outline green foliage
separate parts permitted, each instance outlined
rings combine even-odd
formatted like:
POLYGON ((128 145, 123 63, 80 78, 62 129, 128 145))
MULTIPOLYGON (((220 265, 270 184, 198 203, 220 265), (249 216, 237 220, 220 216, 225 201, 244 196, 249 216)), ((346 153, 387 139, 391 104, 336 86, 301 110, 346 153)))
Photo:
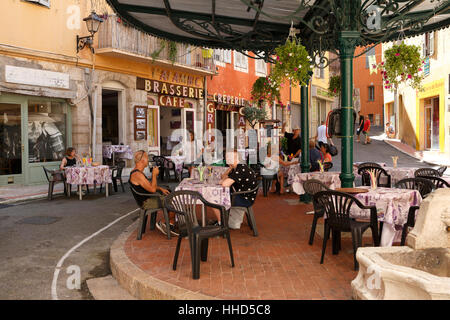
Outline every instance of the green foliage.
POLYGON ((159 56, 164 49, 166 44, 165 43, 167 42, 163 41, 159 41, 160 43, 159 48, 153 51, 150 55, 153 61, 159 58, 159 56))
POLYGON ((177 55, 177 47, 176 42, 170 41, 168 41, 168 57, 171 62, 174 63, 176 59, 177 55))
POLYGON ((281 138, 280 142, 282 151, 285 153, 287 153, 288 147, 288 139, 286 137, 282 137, 284 138, 281 138))
POLYGON ((245 106, 243 110, 244 115, 245 119, 249 122, 250 126, 254 129, 256 123, 260 121, 265 120, 266 116, 266 112, 263 108, 250 106, 245 106))
POLYGON ((311 64, 312 60, 309 56, 307 51, 305 48, 296 37, 289 37, 284 45, 280 46, 275 49, 276 61, 272 70, 270 77, 273 82, 280 84, 287 80, 291 81, 292 84, 307 85, 312 71, 312 66, 311 64))
POLYGON ((341 79, 340 75, 335 75, 337 76, 331 76, 329 80, 329 86, 328 90, 331 95, 335 96, 339 96, 339 95, 341 91, 341 79))
POLYGON ((254 82, 251 93, 251 97, 252 101, 257 102, 260 106, 260 102, 265 101, 269 102, 271 105, 275 99, 280 102, 280 95, 279 86, 278 86, 269 79, 271 78, 264 77, 260 77, 254 82))
POLYGON ((384 52, 385 61, 380 63, 377 67, 380 69, 383 77, 383 82, 386 89, 398 88, 399 83, 404 83, 416 89, 421 89, 421 82, 424 77, 422 72, 422 66, 424 62, 421 58, 419 46, 409 45, 402 43, 399 45, 394 45, 389 49, 384 52))

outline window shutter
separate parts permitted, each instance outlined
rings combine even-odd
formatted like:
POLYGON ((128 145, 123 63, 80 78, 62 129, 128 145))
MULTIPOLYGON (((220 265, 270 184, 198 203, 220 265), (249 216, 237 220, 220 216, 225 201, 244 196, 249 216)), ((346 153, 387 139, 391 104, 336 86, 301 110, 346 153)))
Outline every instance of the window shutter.
POLYGON ((227 63, 231 63, 232 59, 231 60, 231 55, 232 51, 230 50, 224 50, 224 62, 227 63))
POLYGON ((434 55, 434 32, 430 32, 429 35, 429 42, 428 40, 429 46, 429 50, 428 48, 429 54, 430 56, 434 55))

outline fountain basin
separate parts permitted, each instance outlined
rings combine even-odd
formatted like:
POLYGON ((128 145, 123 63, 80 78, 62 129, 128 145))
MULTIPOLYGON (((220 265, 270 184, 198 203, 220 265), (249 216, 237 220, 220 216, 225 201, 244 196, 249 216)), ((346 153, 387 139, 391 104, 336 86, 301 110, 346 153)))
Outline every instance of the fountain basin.
POLYGON ((351 282, 354 299, 373 300, 431 300, 450 299, 450 249, 446 248, 431 248, 419 250, 415 250, 408 247, 369 247, 365 248, 359 248, 357 252, 357 258, 359 262, 359 272, 356 278, 351 282))

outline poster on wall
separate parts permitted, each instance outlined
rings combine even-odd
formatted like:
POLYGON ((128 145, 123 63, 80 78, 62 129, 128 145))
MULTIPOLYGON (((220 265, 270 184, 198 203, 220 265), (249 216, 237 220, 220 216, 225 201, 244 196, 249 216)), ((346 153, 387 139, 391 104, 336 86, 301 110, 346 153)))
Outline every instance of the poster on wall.
POLYGON ((134 126, 135 140, 146 140, 147 138, 147 107, 145 106, 135 106, 134 119, 134 126))

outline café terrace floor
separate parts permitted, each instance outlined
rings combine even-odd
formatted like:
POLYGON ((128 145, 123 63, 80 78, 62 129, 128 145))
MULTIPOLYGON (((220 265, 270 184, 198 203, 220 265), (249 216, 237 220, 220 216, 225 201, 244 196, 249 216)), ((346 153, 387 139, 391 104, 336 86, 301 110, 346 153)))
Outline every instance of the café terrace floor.
MULTIPOLYGON (((235 267, 231 268, 226 238, 214 238, 209 241, 208 261, 200 263, 200 280, 192 280, 190 253, 187 238, 183 239, 176 272, 172 270, 172 261, 176 246, 177 238, 168 239, 156 229, 146 231, 141 241, 136 240, 136 224, 118 238, 111 249, 111 266, 113 274, 120 284, 139 298, 156 299, 282 299, 352 299, 351 282, 358 274, 353 269, 351 234, 342 233, 342 249, 337 256, 331 254, 331 238, 328 242, 324 265, 319 263, 321 254, 323 227, 323 219, 319 220, 313 246, 308 245, 309 235, 313 216, 305 213, 312 210, 312 205, 299 203, 298 195, 290 193, 284 195, 270 194, 265 199, 260 190, 254 206, 255 215, 259 236, 255 237, 246 222, 245 218, 240 230, 230 230, 235 262, 235 267)), ((364 235, 363 246, 371 246, 370 232, 364 235)))

